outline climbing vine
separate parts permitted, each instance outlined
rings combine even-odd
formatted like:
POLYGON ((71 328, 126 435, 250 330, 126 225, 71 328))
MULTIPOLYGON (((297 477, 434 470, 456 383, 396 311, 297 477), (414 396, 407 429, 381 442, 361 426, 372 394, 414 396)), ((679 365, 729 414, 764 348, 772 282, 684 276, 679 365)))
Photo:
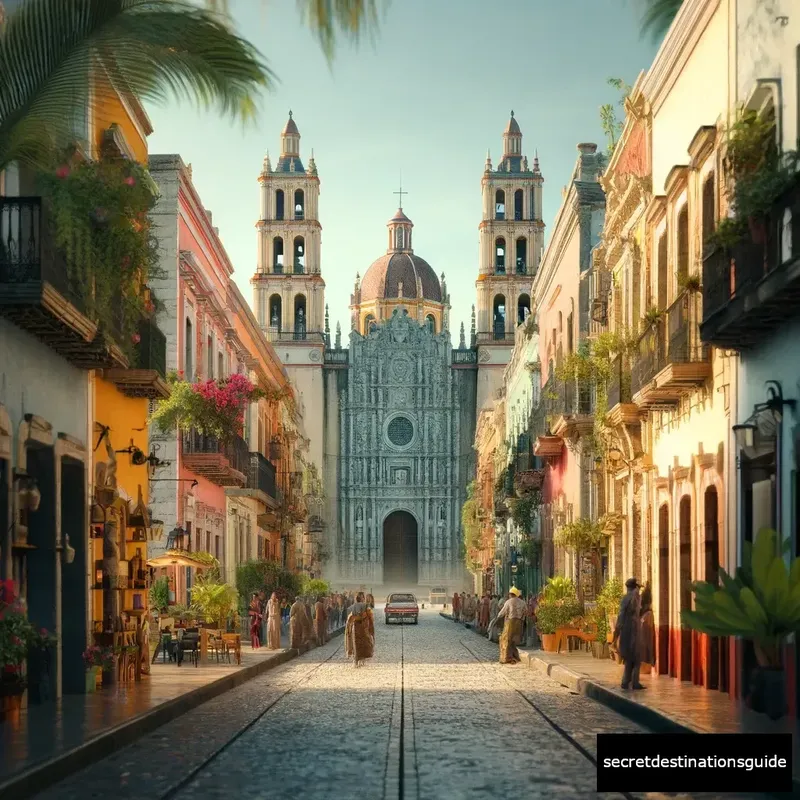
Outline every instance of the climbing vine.
POLYGON ((461 520, 465 549, 467 553, 480 547, 480 541, 481 527, 479 517, 479 501, 477 497, 478 486, 474 480, 467 487, 467 498, 462 507, 461 520))

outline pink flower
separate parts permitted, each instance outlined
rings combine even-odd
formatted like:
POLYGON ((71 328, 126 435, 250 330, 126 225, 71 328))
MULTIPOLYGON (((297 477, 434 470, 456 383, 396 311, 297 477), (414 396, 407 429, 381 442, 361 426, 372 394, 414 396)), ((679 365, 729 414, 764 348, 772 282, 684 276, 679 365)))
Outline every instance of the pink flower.
POLYGON ((139 344, 141 340, 141 337, 139 333, 134 333, 131 338, 134 344, 139 344))
POLYGON ((136 182, 134 177, 130 176, 129 176, 124 179, 125 184, 129 186, 134 186, 136 182))
POLYGON ((67 165, 60 165, 56 170, 56 175, 59 179, 63 179, 67 178, 70 174, 70 167, 67 165))

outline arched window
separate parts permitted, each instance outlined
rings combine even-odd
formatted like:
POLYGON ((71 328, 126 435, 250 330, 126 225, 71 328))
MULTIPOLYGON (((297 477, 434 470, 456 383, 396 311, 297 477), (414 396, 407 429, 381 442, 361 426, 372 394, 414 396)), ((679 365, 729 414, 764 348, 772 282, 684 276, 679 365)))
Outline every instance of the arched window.
POLYGON ((275 220, 283 220, 285 215, 285 208, 284 191, 278 188, 275 195, 275 220))
POLYGON ((276 236, 273 240, 273 269, 274 273, 279 274, 283 273, 284 267, 284 243, 282 237, 276 236))
POLYGON ((497 274, 505 274, 506 268, 506 243, 504 237, 498 237, 495 242, 495 266, 497 274))
POLYGON ((302 189, 297 189, 294 194, 294 219, 299 220, 304 219, 304 193, 302 189))
POLYGON ((306 340, 307 322, 307 318, 306 299, 304 294, 296 294, 294 301, 294 339, 306 340))
POLYGON ((495 218, 498 220, 505 220, 505 194, 503 190, 499 189, 496 191, 495 204, 495 218))
POLYGON ((515 221, 521 221, 523 218, 523 199, 524 195, 522 189, 517 189, 514 194, 514 217, 515 221))
POLYGON ((521 324, 527 321, 530 314, 530 296, 524 293, 519 296, 517 306, 517 324, 521 324))
POLYGON ((430 314, 426 316, 426 326, 430 331, 432 333, 436 333, 436 324, 434 316, 430 314))
POLYGON ((298 235, 294 240, 293 248, 294 252, 293 263, 293 270, 295 274, 303 274, 305 270, 305 254, 304 237, 298 235))
POLYGON ((521 237, 516 240, 515 247, 515 254, 516 272, 521 275, 526 273, 527 263, 527 238, 521 237))
POLYGON ((366 337, 371 332, 377 328, 376 321, 374 315, 368 314, 364 320, 363 333, 366 337))
POLYGON ((185 322, 184 365, 184 373, 185 379, 190 381, 194 378, 193 365, 193 349, 194 345, 193 336, 193 328, 191 320, 188 317, 185 322))
POLYGON ((493 304, 493 334, 495 339, 501 339, 505 338, 506 320, 505 295, 499 294, 495 296, 493 304))
POLYGON ((282 321, 282 302, 280 294, 273 294, 269 300, 269 323, 270 327, 280 332, 282 321))

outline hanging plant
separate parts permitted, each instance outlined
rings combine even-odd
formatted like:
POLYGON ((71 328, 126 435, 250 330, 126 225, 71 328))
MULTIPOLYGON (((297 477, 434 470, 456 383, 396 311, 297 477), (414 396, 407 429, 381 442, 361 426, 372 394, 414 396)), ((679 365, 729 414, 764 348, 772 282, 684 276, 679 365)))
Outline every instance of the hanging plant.
POLYGON ((43 193, 50 201, 50 220, 56 245, 65 258, 71 290, 78 295, 88 316, 97 321, 107 334, 120 339, 116 343, 128 356, 132 354, 138 321, 152 307, 152 300, 145 288, 148 281, 160 277, 158 243, 152 232, 149 215, 157 202, 153 182, 144 166, 125 159, 103 158, 96 161, 80 162, 67 160, 53 172, 40 175, 43 193))
POLYGON ((664 310, 656 307, 652 305, 645 313, 642 318, 643 327, 648 328, 654 325, 660 321, 664 314, 664 310))
POLYGON ((190 383, 172 374, 168 378, 171 388, 170 398, 159 401, 150 419, 162 433, 169 433, 177 429, 186 432, 194 430, 225 442, 242 433, 244 422, 244 411, 247 405, 263 395, 244 375, 235 374, 225 379, 190 383))
POLYGON ((461 520, 464 543, 467 550, 472 550, 477 549, 480 545, 480 536, 481 528, 479 516, 479 502, 476 496, 477 492, 477 483, 473 481, 467 487, 467 499, 462 506, 461 520))
POLYGON ((514 522, 526 535, 530 535, 533 530, 533 516, 541 505, 542 501, 541 491, 532 491, 531 493, 522 498, 513 501, 511 508, 511 517, 514 522))

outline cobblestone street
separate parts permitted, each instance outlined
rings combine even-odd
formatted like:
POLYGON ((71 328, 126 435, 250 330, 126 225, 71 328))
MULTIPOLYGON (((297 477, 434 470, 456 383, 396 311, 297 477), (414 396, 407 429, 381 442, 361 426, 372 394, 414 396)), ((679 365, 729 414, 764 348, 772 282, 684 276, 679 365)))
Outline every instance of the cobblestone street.
POLYGON ((645 730, 609 709, 521 666, 499 667, 496 646, 429 610, 423 613, 419 626, 385 626, 378 608, 376 658, 357 671, 345 660, 342 637, 208 702, 38 796, 42 800, 85 800, 98 797, 207 799, 304 798, 319 800, 330 798, 448 800, 475 798, 581 798, 595 796, 595 733, 645 730))

